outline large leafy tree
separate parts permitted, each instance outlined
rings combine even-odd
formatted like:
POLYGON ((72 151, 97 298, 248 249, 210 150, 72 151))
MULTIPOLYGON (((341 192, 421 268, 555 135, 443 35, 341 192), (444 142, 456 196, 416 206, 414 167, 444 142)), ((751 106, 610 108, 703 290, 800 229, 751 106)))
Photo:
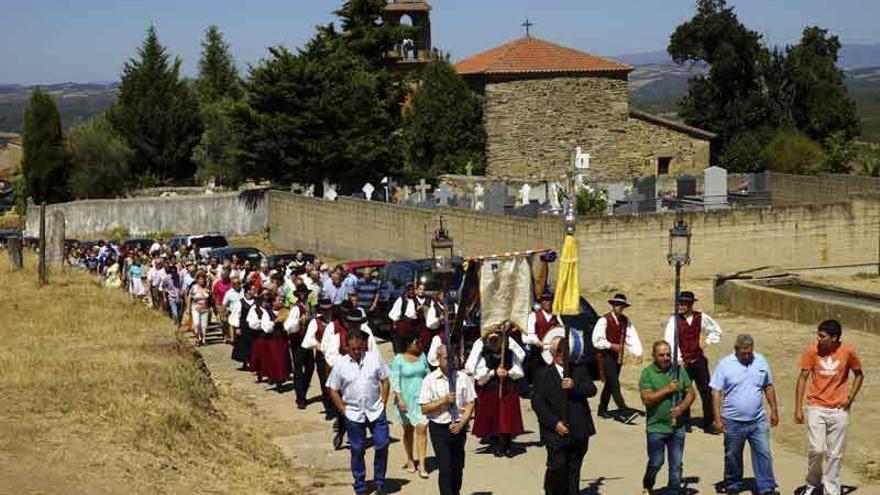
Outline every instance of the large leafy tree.
POLYGON ((770 53, 761 45, 761 35, 746 28, 738 19, 732 7, 728 7, 725 0, 698 0, 696 16, 679 26, 671 36, 668 52, 676 63, 682 64, 688 62, 709 65, 708 73, 698 75, 689 81, 688 93, 680 103, 682 117, 690 124, 718 133, 724 144, 738 133, 765 125, 769 118, 764 79, 761 67, 769 62, 770 53))
POLYGON ((403 118, 402 135, 405 158, 405 172, 413 178, 429 177, 433 178, 442 173, 462 173, 469 162, 477 173, 481 173, 484 161, 485 133, 482 122, 482 103, 479 98, 467 85, 447 61, 437 60, 428 64, 423 71, 421 84, 413 95, 411 103, 403 118))
POLYGON ((131 171, 134 176, 151 176, 162 182, 191 178, 195 170, 191 158, 193 149, 199 141, 203 130, 195 94, 187 82, 180 77, 181 60, 177 58, 173 60, 159 41, 155 27, 151 26, 135 58, 130 59, 125 65, 116 103, 109 111, 108 118, 115 129, 125 140, 132 150, 131 171))
POLYGON ((791 98, 791 115, 795 125, 813 139, 821 142, 826 140, 833 134, 839 132, 848 139, 856 137, 860 131, 860 123, 854 100, 848 94, 844 82, 844 73, 836 67, 841 44, 837 36, 829 35, 827 30, 816 27, 806 27, 799 43, 788 48, 785 63, 785 73, 791 98))
POLYGON ((205 33, 199 65, 199 76, 195 83, 204 130, 199 143, 193 151, 193 159, 198 169, 198 176, 203 180, 214 178, 224 185, 235 186, 243 179, 243 172, 237 151, 239 140, 231 115, 242 100, 244 93, 232 54, 218 27, 210 26, 205 33))
POLYGON ((123 139, 118 136, 104 117, 100 116, 72 129, 68 137, 71 159, 70 192, 75 199, 116 197, 124 193, 129 180, 128 173, 128 164, 132 152, 123 139))
POLYGON ((68 200, 67 179, 69 173, 68 158, 64 146, 60 115, 54 100, 40 89, 36 88, 32 92, 25 112, 22 141, 23 153, 21 165, 23 178, 24 194, 31 197, 38 203, 49 203, 68 200))
POLYGON ((388 171, 393 161, 394 120, 384 105, 379 78, 362 57, 355 53, 330 29, 324 29, 307 47, 303 53, 295 54, 283 48, 270 48, 271 57, 251 70, 251 77, 247 86, 248 106, 235 111, 235 119, 242 136, 242 152, 251 167, 250 173, 283 182, 296 181, 320 182, 325 179, 338 184, 349 190, 358 188, 367 180, 374 180, 388 171))

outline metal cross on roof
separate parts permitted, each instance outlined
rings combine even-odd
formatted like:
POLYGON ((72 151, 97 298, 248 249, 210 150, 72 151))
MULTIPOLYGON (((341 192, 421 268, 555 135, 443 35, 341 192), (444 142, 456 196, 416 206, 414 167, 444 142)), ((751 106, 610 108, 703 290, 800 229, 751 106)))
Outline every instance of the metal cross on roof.
POLYGON ((526 28, 526 37, 530 37, 530 29, 534 24, 528 19, 526 19, 524 23, 520 25, 526 28))

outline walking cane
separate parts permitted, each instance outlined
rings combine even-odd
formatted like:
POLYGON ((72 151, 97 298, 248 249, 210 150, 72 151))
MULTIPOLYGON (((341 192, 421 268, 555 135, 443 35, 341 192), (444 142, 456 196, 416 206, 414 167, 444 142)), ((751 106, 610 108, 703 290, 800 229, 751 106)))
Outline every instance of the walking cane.
MULTIPOLYGON (((508 345, 507 338, 508 326, 508 322, 505 322, 502 327, 501 359, 501 363, 500 365, 503 369, 505 366, 505 359, 508 345)), ((499 377, 498 398, 501 399, 503 395, 503 385, 504 377, 499 377)))

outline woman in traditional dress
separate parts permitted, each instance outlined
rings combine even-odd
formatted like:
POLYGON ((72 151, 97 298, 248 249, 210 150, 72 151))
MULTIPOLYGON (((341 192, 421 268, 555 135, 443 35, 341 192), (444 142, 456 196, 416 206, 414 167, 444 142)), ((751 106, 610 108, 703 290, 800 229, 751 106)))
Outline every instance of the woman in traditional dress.
POLYGON ((206 342, 206 333, 209 319, 211 292, 208 286, 207 275, 203 270, 196 274, 196 282, 190 291, 189 301, 192 320, 193 331, 196 337, 198 346, 203 346, 206 342))
POLYGON ((290 377, 292 371, 289 337, 284 328, 284 323, 288 318, 290 310, 284 307, 284 296, 279 292, 272 292, 272 305, 269 313, 272 323, 271 330, 263 329, 269 338, 266 359, 264 363, 264 373, 268 380, 275 385, 277 393, 283 392, 282 386, 290 377))
POLYGON ((495 332, 484 337, 482 349, 476 363, 474 377, 480 388, 478 393, 476 418, 473 429, 474 435, 483 438, 489 437, 492 443, 495 457, 503 456, 512 457, 511 444, 513 437, 524 432, 520 406, 520 399, 515 381, 524 376, 522 365, 524 352, 510 335, 500 332, 495 332), (507 339, 506 346, 502 340, 507 339))
POLYGON ((246 284, 243 289, 244 295, 237 305, 233 307, 230 322, 237 321, 238 323, 234 325, 236 336, 234 340, 232 355, 232 359, 241 363, 241 370, 252 370, 251 361, 252 349, 254 334, 247 321, 247 316, 253 306, 259 302, 256 297, 256 293, 252 285, 246 284))
POLYGON ((427 445, 427 420, 422 413, 419 404, 420 387, 424 378, 430 371, 426 356, 421 350, 418 338, 414 335, 408 335, 404 341, 405 349, 403 353, 396 354, 391 362, 391 386, 393 397, 393 405, 391 409, 391 421, 400 423, 403 428, 403 442, 407 457, 407 463, 402 467, 411 473, 415 473, 418 467, 419 477, 428 478, 428 473, 425 464, 427 445), (418 455, 418 462, 416 462, 413 452, 413 438, 418 455))

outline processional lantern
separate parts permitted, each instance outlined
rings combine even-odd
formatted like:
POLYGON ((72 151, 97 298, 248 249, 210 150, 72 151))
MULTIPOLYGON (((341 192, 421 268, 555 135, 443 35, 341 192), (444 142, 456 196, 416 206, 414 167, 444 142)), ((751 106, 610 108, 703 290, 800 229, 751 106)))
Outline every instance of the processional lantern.
POLYGON ((673 266, 677 266, 688 265, 691 261, 690 253, 691 243, 691 231, 686 221, 679 218, 669 232, 669 246, 667 256, 668 263, 673 266))
POLYGON ((455 270, 453 248, 453 241, 444 227, 442 215, 439 219, 439 226, 432 239, 431 244, 433 259, 433 273, 440 279, 451 277, 455 274, 455 270))

